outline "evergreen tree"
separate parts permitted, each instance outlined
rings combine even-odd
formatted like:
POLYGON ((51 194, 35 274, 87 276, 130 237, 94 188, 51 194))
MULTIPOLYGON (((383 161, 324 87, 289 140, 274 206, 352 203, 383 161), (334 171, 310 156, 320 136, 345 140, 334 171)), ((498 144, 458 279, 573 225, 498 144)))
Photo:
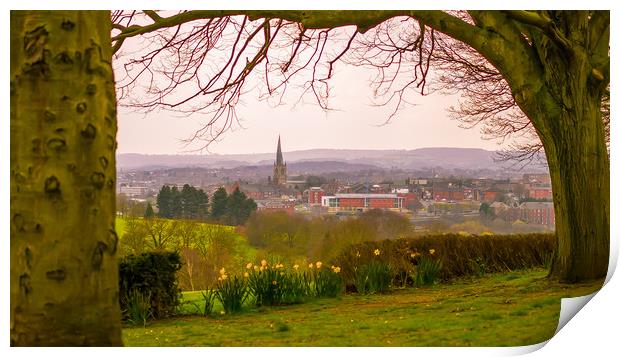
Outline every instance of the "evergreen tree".
POLYGON ((153 218, 155 214, 150 202, 147 202, 147 204, 146 209, 144 214, 144 218, 153 218))
POLYGON ((234 225, 239 225, 245 223, 249 217, 252 211, 256 210, 256 203, 251 199, 247 198, 247 196, 237 188, 228 198, 226 208, 225 220, 227 224, 234 225))
POLYGON ((157 196, 156 203, 159 210, 158 216, 164 218, 171 218, 171 191, 170 186, 164 185, 160 190, 157 196))
POLYGON ((227 201, 226 208, 225 220, 227 224, 234 225, 238 225, 241 218, 243 208, 243 204, 246 198, 245 194, 240 191, 239 188, 236 188, 233 193, 229 196, 227 201))
POLYGON ((176 212, 178 213, 177 217, 187 219, 192 219, 196 218, 196 203, 196 194, 197 190, 192 186, 185 184, 180 192, 180 212, 176 212))
POLYGON ((170 214, 168 218, 182 217, 183 211, 182 206, 181 193, 178 189, 176 185, 171 188, 170 194, 171 192, 170 199, 170 214))
POLYGON ((208 213, 209 199, 208 195, 201 189, 195 190, 195 219, 202 219, 206 218, 208 213))
POLYGON ((219 220, 226 212, 228 195, 226 191, 222 186, 213 194, 211 206, 211 217, 216 220, 219 220))

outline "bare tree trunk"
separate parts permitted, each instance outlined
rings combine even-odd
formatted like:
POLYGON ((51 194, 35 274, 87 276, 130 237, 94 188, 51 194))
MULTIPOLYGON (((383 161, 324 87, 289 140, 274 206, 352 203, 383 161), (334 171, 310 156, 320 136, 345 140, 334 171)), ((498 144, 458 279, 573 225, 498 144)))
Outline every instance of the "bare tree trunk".
POLYGON ((11 11, 11 190, 10 206, 11 222, 11 346, 118 346, 122 344, 118 292, 118 269, 116 260, 117 236, 114 229, 115 211, 115 165, 116 103, 110 45, 110 13, 106 11, 11 11))
POLYGON ((545 146, 552 182, 556 223, 557 246, 550 276, 566 282, 574 282, 591 279, 603 278, 607 274, 610 244, 610 164, 603 133, 604 129, 599 108, 596 101, 583 100, 580 106, 571 111, 566 111, 564 116, 557 120, 558 124, 553 127, 551 137, 545 140, 550 144, 545 146))

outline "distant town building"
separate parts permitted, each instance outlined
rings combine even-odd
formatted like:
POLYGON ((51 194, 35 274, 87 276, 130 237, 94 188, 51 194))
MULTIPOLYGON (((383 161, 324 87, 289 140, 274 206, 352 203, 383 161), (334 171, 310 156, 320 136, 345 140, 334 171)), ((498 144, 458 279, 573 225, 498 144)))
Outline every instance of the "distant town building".
POLYGON ((285 161, 284 163, 281 147, 280 135, 278 138, 278 140, 276 157, 276 161, 274 162, 273 175, 272 181, 273 185, 278 186, 285 185, 287 181, 287 167, 285 161))
POLYGON ((267 200, 256 200, 257 208, 258 211, 284 211, 290 214, 293 214, 295 210, 295 202, 293 198, 293 200, 287 199, 271 199, 267 200))
POLYGON ((550 176, 547 172, 543 174, 523 174, 523 182, 525 183, 546 184, 550 184, 551 182, 550 176))
POLYGON ((325 195, 325 191, 320 187, 310 187, 308 190, 308 204, 311 206, 320 206, 322 201, 322 197, 325 195))
POLYGON ((451 201, 459 201, 465 199, 465 195, 462 188, 450 186, 444 186, 442 187, 433 187, 433 196, 434 200, 439 201, 444 201, 442 200, 451 201))
POLYGON ((118 192, 119 194, 123 194, 129 197, 141 197, 145 195, 148 191, 148 187, 142 186, 134 186, 124 185, 124 184, 119 186, 119 190, 118 192))
POLYGON ((548 200, 552 200, 553 196, 552 192, 551 185, 547 183, 543 184, 534 184, 529 186, 526 192, 526 197, 534 199, 543 200, 541 199, 548 200))
POLYGON ((399 211, 403 208, 404 197, 400 197, 396 194, 357 193, 338 193, 332 196, 322 196, 322 206, 327 207, 329 212, 351 211, 356 212, 360 212, 372 209, 385 209, 399 211))
POLYGON ((554 226, 555 222, 554 207, 553 202, 525 202, 520 205, 521 213, 521 220, 527 223, 532 224, 537 224, 541 225, 554 226))

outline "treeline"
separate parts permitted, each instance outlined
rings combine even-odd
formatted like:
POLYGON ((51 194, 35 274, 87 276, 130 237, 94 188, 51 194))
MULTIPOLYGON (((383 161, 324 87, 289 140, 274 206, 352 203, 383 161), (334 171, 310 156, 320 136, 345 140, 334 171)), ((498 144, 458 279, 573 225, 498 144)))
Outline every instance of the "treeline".
POLYGON ((171 187, 167 185, 162 186, 156 198, 156 203, 159 210, 158 216, 162 218, 195 219, 206 219, 208 212, 209 196, 201 189, 196 189, 195 187, 185 184, 180 191, 175 185, 171 187))
POLYGON ((251 245, 262 250, 289 260, 294 260, 302 257, 306 257, 311 260, 322 259, 327 260, 338 255, 347 245, 368 241, 376 241, 401 238, 413 234, 413 226, 407 217, 394 212, 379 210, 370 210, 358 216, 343 220, 333 216, 326 216, 311 218, 298 214, 290 215, 284 212, 254 212, 245 225, 245 232, 251 245))
MULTIPOLYGON (((202 189, 198 189, 186 183, 181 190, 174 186, 163 185, 156 198, 158 210, 157 216, 162 218, 186 219, 216 222, 229 225, 239 225, 244 223, 256 208, 256 203, 237 188, 232 194, 228 195, 225 189, 221 186, 214 194, 209 205, 209 197, 202 189)), ((146 219, 152 216, 152 209, 147 205, 145 215, 146 219)))

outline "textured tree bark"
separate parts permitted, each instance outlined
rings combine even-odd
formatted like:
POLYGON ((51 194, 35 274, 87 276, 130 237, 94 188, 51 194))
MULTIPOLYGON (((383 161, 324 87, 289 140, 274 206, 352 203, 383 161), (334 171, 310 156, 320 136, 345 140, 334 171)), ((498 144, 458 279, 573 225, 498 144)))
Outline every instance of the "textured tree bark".
POLYGON ((11 346, 118 346, 122 344, 118 295, 118 269, 115 256, 118 238, 114 229, 115 209, 115 166, 116 104, 110 45, 110 13, 106 11, 11 11, 11 81, 10 85, 11 182, 10 195, 11 233, 11 298, 11 346))
POLYGON ((581 105, 574 110, 567 111, 559 118, 555 118, 555 122, 560 123, 550 127, 550 132, 544 134, 547 138, 545 148, 551 175, 554 199, 557 244, 550 276, 564 282, 576 282, 584 280, 603 278, 607 274, 610 245, 610 164, 604 139, 604 130, 599 107, 596 100, 585 100, 587 90, 585 87, 580 97, 581 105))

